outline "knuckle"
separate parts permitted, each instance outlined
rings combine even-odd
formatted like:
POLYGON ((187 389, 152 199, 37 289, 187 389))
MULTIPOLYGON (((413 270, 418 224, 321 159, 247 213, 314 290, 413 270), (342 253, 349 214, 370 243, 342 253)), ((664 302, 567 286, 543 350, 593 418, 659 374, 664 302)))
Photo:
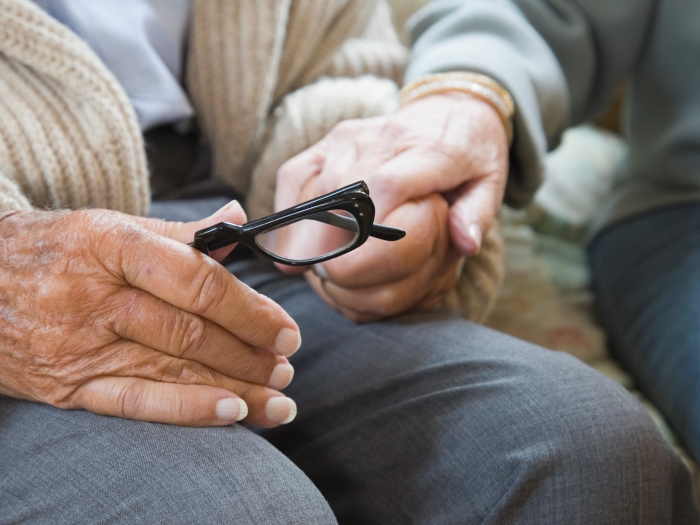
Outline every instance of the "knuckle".
POLYGON ((185 315, 179 315, 175 325, 172 331, 172 347, 179 357, 191 359, 207 346, 209 339, 208 323, 204 320, 197 316, 185 315))
POLYGON ((182 360, 176 359, 168 359, 162 368, 158 380, 165 383, 190 384, 197 384, 203 382, 208 382, 206 377, 207 373, 203 368, 194 363, 188 363, 182 360))
POLYGON ((435 310, 440 306, 444 298, 444 294, 443 294, 422 302, 417 305, 413 308, 413 311, 420 312, 427 312, 435 310))
POLYGON ((193 415, 183 396, 178 393, 170 397, 168 406, 170 414, 170 419, 173 421, 177 421, 183 423, 187 422, 192 419, 193 415))
POLYGON ((382 135, 390 139, 391 143, 404 142, 402 141, 398 141, 398 139, 403 139, 409 137, 413 134, 413 127, 409 125, 405 122, 394 118, 389 118, 384 121, 382 129, 382 135))
POLYGON ((250 384, 239 381, 235 381, 232 391, 237 395, 243 399, 248 403, 255 397, 256 391, 256 387, 250 384))
POLYGON ((260 363, 252 360, 242 360, 237 363, 237 368, 236 377, 245 380, 252 380, 265 377, 264 372, 265 372, 260 365, 260 363))
POLYGON ((368 316, 365 314, 360 313, 353 310, 346 309, 342 309, 342 312, 345 317, 351 321, 356 323, 360 323, 364 322, 368 316))
MULTIPOLYGON (((125 268, 130 265, 141 266, 145 258, 152 257, 151 249, 143 249, 147 246, 152 246, 157 235, 145 229, 135 222, 127 219, 119 214, 112 212, 111 213, 95 214, 85 217, 89 227, 94 229, 85 237, 84 242, 90 244, 84 248, 90 253, 111 273, 121 277, 126 274, 125 268)), ((101 212, 104 210, 92 210, 101 212)))
POLYGON ((333 127, 330 134, 332 137, 342 139, 356 134, 362 127, 362 121, 359 119, 349 119, 340 122, 333 127))
POLYGON ((377 316, 381 318, 385 318, 395 315, 401 308, 401 303, 402 299, 393 288, 383 288, 369 296, 367 303, 369 306, 364 313, 370 315, 377 316))
POLYGON ((71 392, 67 392, 61 388, 53 388, 46 391, 43 396, 45 402, 54 407, 64 409, 70 409, 79 408, 76 405, 71 392))
POLYGON ((400 183, 399 179, 395 173, 380 169, 375 172, 371 179, 372 191, 382 195, 399 195, 404 193, 403 185, 400 183))
POLYGON ((140 415, 144 413, 147 400, 142 387, 140 383, 136 381, 128 381, 121 389, 118 393, 115 404, 116 416, 128 419, 138 419, 140 415))
POLYGON ((268 321, 269 316, 262 316, 258 318, 251 319, 251 320, 246 329, 246 333, 247 337, 256 342, 261 346, 269 342, 274 341, 279 330, 268 321))
POLYGON ((277 363, 277 359, 273 355, 266 351, 258 351, 253 353, 251 359, 241 360, 240 365, 240 378, 249 378, 252 380, 261 381, 266 383, 269 379, 277 363))
POLYGON ((37 345, 31 350, 30 359, 24 364, 27 370, 36 374, 39 375, 43 372, 58 370, 62 369, 61 362, 61 354, 54 348, 50 346, 37 345))
POLYGON ((248 337, 260 342, 274 340, 282 326, 282 320, 280 315, 279 308, 272 300, 260 294, 255 290, 247 286, 240 286, 238 289, 238 294, 235 298, 240 314, 245 317, 245 321, 242 325, 242 328, 248 337))
POLYGON ((141 295, 141 292, 134 288, 130 287, 125 287, 120 293, 112 297, 112 300, 108 300, 104 301, 101 308, 105 313, 106 320, 115 331, 121 321, 139 318, 144 312, 144 306, 141 295))
POLYGON ((345 317, 353 322, 360 324, 380 321, 383 317, 379 315, 371 313, 365 313, 359 312, 352 310, 343 310, 342 312, 345 317))
POLYGON ((453 289, 454 289, 458 282, 461 275, 461 269, 458 265, 454 265, 448 270, 446 278, 443 285, 439 288, 443 293, 447 293, 453 289))
POLYGON ((295 174, 294 169, 293 158, 283 163, 279 168, 276 174, 277 187, 281 187, 283 183, 295 174))
POLYGON ((127 236, 128 238, 127 242, 134 239, 138 234, 137 224, 132 221, 127 220, 120 214, 106 210, 81 210, 76 212, 72 218, 76 223, 74 226, 74 231, 79 232, 91 232, 88 236, 79 235, 80 237, 92 241, 96 241, 100 244, 107 243, 110 245, 115 242, 124 245, 127 236))
POLYGON ((202 267, 197 271, 192 283, 192 308, 194 312, 199 313, 209 312, 215 310, 220 307, 222 302, 228 293, 229 280, 226 278, 230 276, 223 267, 213 261, 206 261, 202 267))
POLYGON ((57 406, 75 388, 88 378, 92 372, 85 364, 86 360, 94 365, 94 349, 90 348, 72 349, 64 343, 54 342, 54 344, 47 345, 41 344, 34 347, 30 357, 25 363, 24 374, 26 379, 30 380, 38 390, 42 391, 52 405, 57 406))

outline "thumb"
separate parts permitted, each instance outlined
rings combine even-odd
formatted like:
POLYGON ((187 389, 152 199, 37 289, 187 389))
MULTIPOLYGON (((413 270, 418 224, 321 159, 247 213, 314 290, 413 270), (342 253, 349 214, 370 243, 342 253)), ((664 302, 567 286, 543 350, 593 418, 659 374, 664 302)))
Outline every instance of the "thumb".
MULTIPOLYGON (((238 201, 233 200, 208 217, 200 220, 186 223, 180 222, 164 221, 159 219, 135 217, 133 218, 147 229, 158 234, 183 243, 189 243, 193 241, 194 234, 198 231, 221 222, 227 222, 235 224, 245 224, 247 221, 246 215, 238 201)), ((231 245, 212 252, 211 257, 219 261, 226 257, 233 249, 236 245, 231 245)))
POLYGON ((165 221, 159 219, 147 218, 135 218, 142 226, 158 234, 180 242, 187 243, 192 242, 195 232, 221 222, 228 222, 236 224, 244 224, 246 220, 245 212, 237 201, 233 200, 224 206, 209 217, 196 221, 186 223, 165 221))
POLYGON ((488 233, 500 208, 503 196, 503 185, 491 179, 479 179, 457 189, 448 199, 451 203, 449 215, 449 226, 452 243, 460 253, 468 257, 473 256, 479 253, 484 236, 488 233))

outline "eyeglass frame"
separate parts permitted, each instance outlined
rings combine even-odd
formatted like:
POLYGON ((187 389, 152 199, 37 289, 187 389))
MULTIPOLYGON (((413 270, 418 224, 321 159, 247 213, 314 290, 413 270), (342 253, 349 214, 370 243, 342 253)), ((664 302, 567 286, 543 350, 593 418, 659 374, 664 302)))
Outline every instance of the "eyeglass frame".
MULTIPOLYGON (((194 234, 194 241, 188 245, 207 255, 212 251, 237 242, 246 246, 256 253, 267 259, 289 266, 306 266, 326 261, 345 254, 356 249, 366 242, 370 236, 387 241, 398 241, 407 235, 403 230, 374 223, 375 207, 369 195, 369 189, 364 181, 360 181, 322 196, 270 215, 241 225, 223 222, 198 231, 194 234), (359 228, 358 237, 349 244, 332 252, 318 257, 301 260, 287 259, 266 250, 254 241, 257 236, 294 223, 314 214, 332 210, 344 210, 353 216, 359 228)), ((351 220, 337 214, 333 221, 351 220)))

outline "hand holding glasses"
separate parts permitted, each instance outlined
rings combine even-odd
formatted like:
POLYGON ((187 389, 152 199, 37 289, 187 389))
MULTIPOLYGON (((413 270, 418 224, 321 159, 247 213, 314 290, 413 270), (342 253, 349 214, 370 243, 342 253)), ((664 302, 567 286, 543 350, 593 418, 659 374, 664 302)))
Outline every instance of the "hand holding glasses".
POLYGON ((350 252, 365 243, 369 236, 388 241, 396 241, 406 236, 403 230, 374 223, 375 210, 367 185, 362 181, 353 184, 317 198, 241 226, 223 222, 196 232, 192 246, 207 255, 212 251, 239 242, 266 258, 279 263, 292 266, 302 266, 316 264, 350 252))

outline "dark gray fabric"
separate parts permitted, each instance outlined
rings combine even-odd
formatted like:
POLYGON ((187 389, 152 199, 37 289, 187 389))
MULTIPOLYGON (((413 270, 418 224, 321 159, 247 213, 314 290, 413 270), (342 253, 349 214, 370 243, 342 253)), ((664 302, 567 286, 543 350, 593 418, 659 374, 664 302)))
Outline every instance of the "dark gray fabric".
POLYGON ((300 324, 304 343, 292 360, 297 376, 286 392, 298 402, 299 414, 293 424, 255 434, 243 428, 190 429, 107 418, 80 412, 67 412, 40 405, 0 397, 0 523, 300 523, 333 523, 327 507, 311 481, 326 499, 341 524, 655 524, 696 524, 697 514, 689 471, 660 435, 646 411, 625 390, 570 356, 550 352, 467 322, 448 312, 405 316, 381 323, 355 326, 322 303, 301 277, 285 276, 265 262, 247 258, 228 265, 239 278, 280 303, 300 324))
MULTIPOLYGON (((158 217, 169 218, 162 214, 170 214, 167 205, 163 206, 160 201, 203 199, 215 196, 243 202, 243 197, 219 179, 211 176, 212 156, 210 144, 202 140, 197 127, 193 125, 193 129, 186 133, 180 133, 171 126, 161 126, 144 134, 144 139, 149 167, 151 192, 154 201, 152 215, 158 217)), ((191 217, 192 212, 186 214, 191 217)))
POLYGON ((649 396, 665 415, 694 459, 700 462, 700 411, 697 404, 700 399, 700 297, 700 204, 689 204, 656 211, 622 222, 602 231, 591 245, 590 252, 599 316, 610 337, 612 350, 624 366, 631 372, 640 388, 649 396))
POLYGON ((384 524, 403 523, 458 524, 643 524, 698 523, 689 472, 659 433, 643 407, 624 389, 570 356, 541 349, 465 321, 448 312, 406 316, 381 323, 358 326, 327 308, 300 278, 281 275, 270 265, 266 275, 259 270, 263 265, 247 261, 229 266, 238 276, 277 301, 298 321, 305 342, 291 361, 298 373, 286 392, 300 407, 296 421, 285 427, 260 433, 291 458, 312 480, 328 500, 340 523, 384 524))
POLYGON ((241 426, 218 428, 189 428, 143 423, 100 416, 80 411, 66 411, 0 396, 0 523, 64 524, 160 524, 167 525, 236 523, 241 524, 331 524, 336 522, 324 499, 301 471, 264 440, 241 426))

